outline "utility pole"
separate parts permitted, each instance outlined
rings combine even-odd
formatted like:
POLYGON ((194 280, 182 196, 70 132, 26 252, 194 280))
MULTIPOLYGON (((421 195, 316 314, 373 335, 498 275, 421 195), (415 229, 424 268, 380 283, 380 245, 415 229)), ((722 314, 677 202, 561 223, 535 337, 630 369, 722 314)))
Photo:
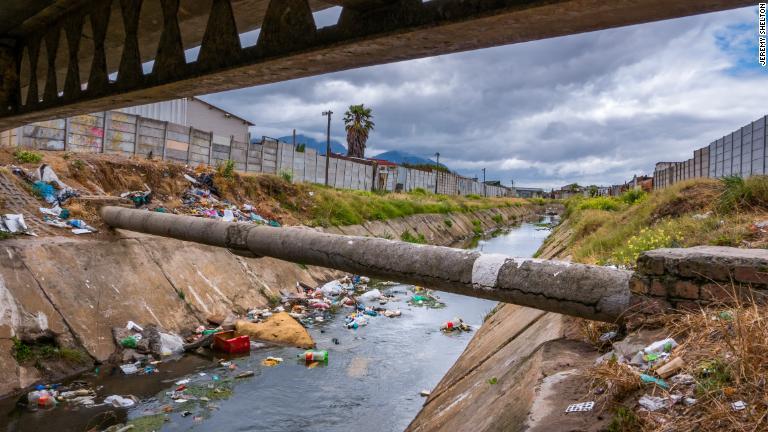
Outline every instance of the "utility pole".
POLYGON ((296 130, 294 127, 293 132, 293 141, 292 143, 295 151, 296 145, 296 130))
POLYGON ((438 188, 439 168, 440 165, 439 160, 440 154, 441 153, 437 152, 435 153, 436 159, 435 182, 435 194, 439 193, 438 192, 438 188))
POLYGON ((486 183, 486 168, 484 168, 482 169, 483 177, 483 191, 484 197, 487 197, 486 183))
POLYGON ((330 137, 330 133, 331 117, 333 113, 331 110, 329 110, 322 113, 323 116, 327 116, 327 137, 326 156, 325 179, 325 185, 328 186, 329 184, 329 171, 331 152, 330 137))

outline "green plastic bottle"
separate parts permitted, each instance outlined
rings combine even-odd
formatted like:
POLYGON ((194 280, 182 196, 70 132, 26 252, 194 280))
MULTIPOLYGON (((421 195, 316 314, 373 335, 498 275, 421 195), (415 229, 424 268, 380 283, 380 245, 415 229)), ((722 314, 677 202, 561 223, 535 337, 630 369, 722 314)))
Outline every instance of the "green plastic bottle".
POLYGON ((298 355, 298 358, 303 359, 307 362, 311 362, 315 361, 328 363, 328 351, 322 350, 324 351, 316 351, 308 350, 303 353, 298 355))

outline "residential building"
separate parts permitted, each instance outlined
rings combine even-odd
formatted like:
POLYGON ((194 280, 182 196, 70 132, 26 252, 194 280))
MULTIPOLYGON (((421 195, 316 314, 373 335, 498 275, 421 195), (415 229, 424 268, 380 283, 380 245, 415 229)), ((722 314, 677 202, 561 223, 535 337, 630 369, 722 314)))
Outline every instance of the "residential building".
POLYGON ((543 197, 545 193, 542 188, 525 187, 515 186, 515 196, 519 198, 539 198, 543 197))
POLYGON ((215 137, 228 139, 232 137, 238 142, 250 142, 249 127, 255 125, 249 121, 196 97, 190 97, 120 109, 119 111, 157 120, 173 123, 184 126, 192 126, 197 129, 213 133, 215 137))

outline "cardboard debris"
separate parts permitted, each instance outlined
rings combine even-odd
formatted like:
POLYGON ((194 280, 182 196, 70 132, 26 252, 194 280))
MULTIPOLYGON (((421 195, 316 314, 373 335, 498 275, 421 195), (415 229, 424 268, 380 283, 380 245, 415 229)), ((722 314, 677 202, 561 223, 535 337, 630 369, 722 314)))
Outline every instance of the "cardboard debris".
POLYGON ((591 411, 594 407, 595 401, 589 401, 587 402, 572 404, 567 407, 565 411, 566 413, 577 412, 586 412, 591 411))

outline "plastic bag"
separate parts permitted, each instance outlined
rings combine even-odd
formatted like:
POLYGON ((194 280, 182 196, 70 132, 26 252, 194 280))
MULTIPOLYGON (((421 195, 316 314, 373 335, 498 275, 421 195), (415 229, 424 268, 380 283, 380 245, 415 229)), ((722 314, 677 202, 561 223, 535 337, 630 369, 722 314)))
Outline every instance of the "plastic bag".
POLYGON ((184 343, 183 339, 177 335, 165 333, 160 332, 161 352, 161 356, 167 356, 180 353, 184 351, 183 347, 184 343))
POLYGON ((133 399, 116 395, 112 395, 105 398, 104 402, 112 405, 116 407, 122 407, 126 408, 135 405, 135 401, 133 399))
POLYGON ((374 301, 380 299, 378 298, 382 296, 382 294, 378 289, 374 289, 372 290, 367 292, 359 296, 359 299, 363 301, 374 301))
POLYGON ((137 346, 137 341, 134 337, 130 336, 131 337, 126 337, 122 339, 121 339, 120 343, 122 347, 135 349, 137 346))

